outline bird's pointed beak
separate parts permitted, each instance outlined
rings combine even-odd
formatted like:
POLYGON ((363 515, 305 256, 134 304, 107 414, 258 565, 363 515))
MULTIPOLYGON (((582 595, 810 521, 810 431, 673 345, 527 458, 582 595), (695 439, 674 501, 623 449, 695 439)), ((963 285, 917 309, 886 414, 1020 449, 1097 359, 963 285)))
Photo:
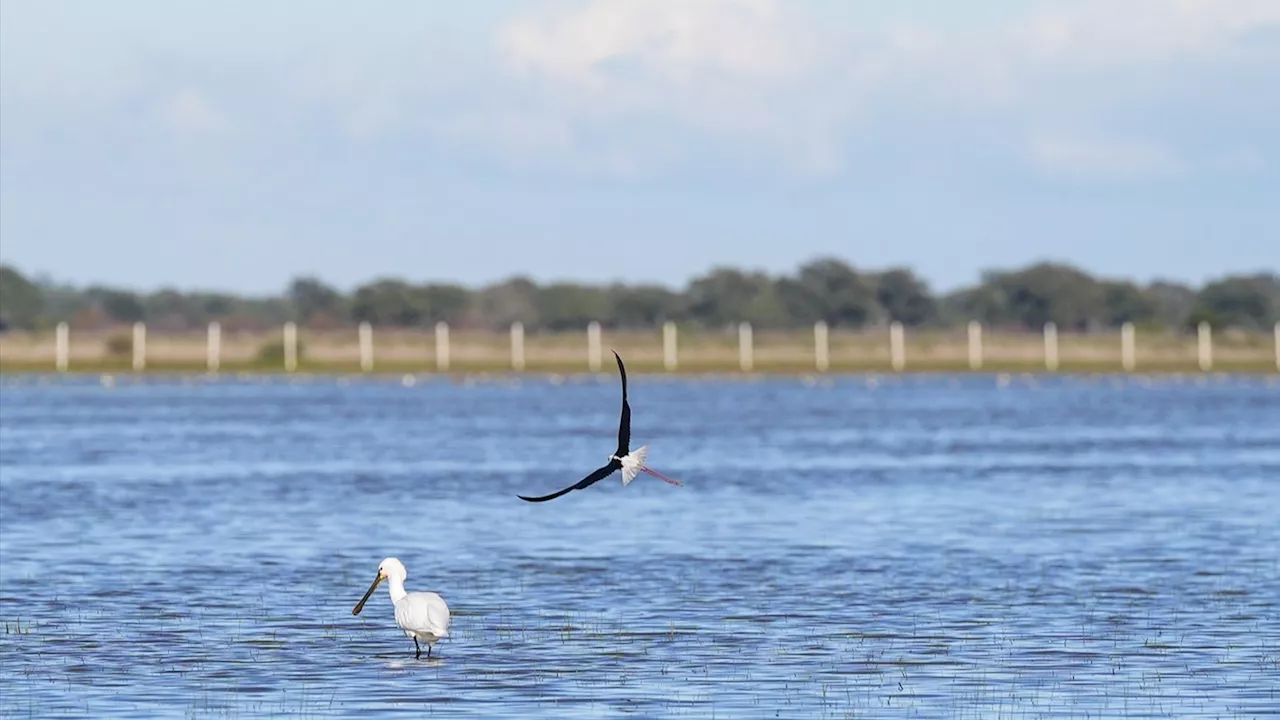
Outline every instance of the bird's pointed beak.
POLYGON ((351 614, 358 615, 365 604, 375 591, 378 585, 385 577, 380 571, 375 579, 361 599, 353 609, 351 614))

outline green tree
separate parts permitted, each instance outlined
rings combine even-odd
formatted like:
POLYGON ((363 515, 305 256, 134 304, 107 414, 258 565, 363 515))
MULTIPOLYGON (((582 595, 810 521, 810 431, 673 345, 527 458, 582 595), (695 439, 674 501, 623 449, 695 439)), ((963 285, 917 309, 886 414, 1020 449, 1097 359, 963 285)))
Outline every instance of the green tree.
POLYGON ((67 284, 54 282, 47 278, 37 278, 35 282, 43 300, 41 313, 36 322, 38 327, 49 327, 60 321, 68 321, 78 314, 91 308, 91 302, 84 292, 67 284))
POLYGON ((85 292, 91 303, 100 308, 112 321, 122 323, 131 323, 141 321, 146 318, 146 310, 141 299, 134 292, 104 287, 90 287, 85 292))
POLYGON ((1111 327, 1118 327, 1126 322, 1143 323, 1156 317, 1157 307, 1154 300, 1131 282, 1105 281, 1099 284, 1102 299, 1102 322, 1111 327))
POLYGON ((285 322, 296 318, 296 311, 290 301, 283 297, 241 298, 235 303, 232 316, 226 319, 234 322, 238 325, 260 329, 267 328, 277 328, 285 322))
POLYGON ((528 278, 520 277, 514 277, 482 289, 476 299, 476 309, 484 324, 494 328, 506 328, 518 320, 528 328, 538 327, 537 300, 538 286, 528 278))
POLYGON ((355 320, 381 326, 413 327, 423 325, 431 315, 426 293, 421 289, 399 279, 381 279, 356 289, 352 305, 352 314, 355 320))
POLYGON ((236 297, 223 293, 201 293, 192 297, 192 305, 200 320, 206 322, 210 320, 226 317, 234 312, 239 302, 236 297))
POLYGON ((287 297, 294 307, 299 321, 308 324, 320 317, 341 320, 349 318, 349 309, 347 300, 338 290, 313 277, 301 277, 294 280, 288 288, 287 297))
POLYGON ((775 325, 785 322, 786 315, 773 286, 773 281, 764 273, 748 273, 735 269, 722 267, 714 269, 706 275, 692 281, 687 292, 688 311, 691 318, 707 326, 723 326, 743 321, 764 326, 775 325))
POLYGON ((452 324, 457 324, 463 322, 473 303, 472 293, 467 289, 461 286, 452 284, 431 284, 423 287, 422 291, 426 298, 433 322, 443 321, 452 324))
POLYGON ((557 283, 539 289, 536 296, 536 307, 541 327, 554 331, 580 330, 586 327, 589 322, 607 320, 609 309, 608 297, 602 289, 570 283, 557 283))
POLYGON ((1215 327, 1236 327, 1256 330, 1270 328, 1277 320, 1276 296, 1280 296, 1280 278, 1270 273, 1248 276, 1229 276, 1205 285, 1198 294, 1196 304, 1191 314, 1190 323, 1194 325, 1204 320, 1215 327))
POLYGON ((1061 328, 1084 330, 1102 317, 1101 293, 1094 278, 1071 266, 1055 263, 1039 263, 1017 271, 986 274, 984 283, 993 287, 1002 301, 1005 315, 1003 320, 1020 324, 1029 329, 1039 329, 1051 321, 1061 328))
POLYGON ((911 271, 903 268, 894 268, 880 274, 874 278, 875 294, 876 300, 889 319, 900 322, 906 326, 920 326, 935 320, 938 314, 938 307, 926 284, 911 271))
POLYGON ((1156 321, 1169 328, 1183 328, 1187 326, 1196 302, 1196 291, 1186 285, 1164 281, 1157 281, 1148 286, 1145 293, 1150 299, 1154 307, 1156 321))
POLYGON ((44 299, 40 288, 12 267, 7 265, 0 265, 0 329, 12 327, 32 330, 36 326, 44 305, 44 299))
POLYGON ((1037 331, 1049 320, 1068 330, 1132 322, 1184 327, 1205 319, 1215 325, 1268 330, 1280 314, 1280 278, 1274 273, 1229 276, 1207 284, 1200 291, 1165 281, 1140 289, 1127 281, 1099 280, 1067 264, 1041 263, 1017 269, 984 272, 979 283, 937 299, 912 271, 899 267, 868 275, 833 257, 810 260, 783 278, 721 266, 691 281, 682 292, 654 285, 629 286, 558 283, 544 287, 519 276, 474 291, 456 284, 415 284, 387 277, 365 285, 349 296, 313 277, 299 277, 280 295, 259 297, 168 289, 148 294, 98 286, 81 289, 39 277, 32 281, 10 266, 0 266, 0 320, 6 327, 43 327, 75 317, 100 324, 144 319, 160 331, 189 328, 215 318, 234 328, 277 327, 286 320, 342 322, 353 318, 383 325, 418 326, 442 320, 453 324, 503 329, 517 319, 530 329, 579 330, 594 319, 609 327, 652 328, 669 319, 689 319, 708 326, 727 326, 744 320, 763 328, 806 325, 818 319, 851 328, 888 317, 909 325, 960 324, 972 318, 992 325, 1017 324, 1037 331))
POLYGON ((975 320, 988 325, 996 325, 1008 322, 1009 313, 1003 291, 994 285, 985 282, 976 286, 958 290, 945 296, 940 303, 940 309, 943 321, 946 325, 956 326, 975 320))
POLYGON ((192 327, 200 322, 201 314, 192 304, 189 297, 185 294, 173 289, 163 289, 142 298, 143 315, 151 323, 162 329, 183 329, 192 327))
POLYGON ((820 258, 801 266, 796 279, 784 278, 778 282, 777 293, 788 317, 794 322, 811 323, 821 319, 833 326, 859 327, 873 320, 877 310, 874 290, 869 282, 848 265, 834 258, 820 258))
POLYGON ((663 287, 651 285, 645 285, 632 287, 616 284, 608 290, 610 307, 609 326, 629 329, 657 327, 667 320, 679 320, 683 315, 684 303, 681 295, 663 287))
POLYGON ((743 320, 750 323, 755 327, 766 328, 781 328, 788 327, 792 324, 777 289, 777 285, 766 276, 760 274, 764 281, 760 287, 760 291, 751 297, 743 311, 743 320))

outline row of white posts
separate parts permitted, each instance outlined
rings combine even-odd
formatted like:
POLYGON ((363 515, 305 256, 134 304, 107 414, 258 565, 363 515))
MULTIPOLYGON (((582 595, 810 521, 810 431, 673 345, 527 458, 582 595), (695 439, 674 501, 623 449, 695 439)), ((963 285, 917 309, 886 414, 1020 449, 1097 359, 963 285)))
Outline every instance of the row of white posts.
MULTIPOLYGON (((823 373, 830 368, 829 332, 827 323, 820 321, 814 325, 815 369, 823 373)), ((899 322, 890 324, 890 352, 892 369, 902 371, 906 366, 904 327, 899 322)), ((984 359, 981 323, 975 321, 968 323, 968 362, 971 369, 980 370, 984 359)), ((754 368, 754 348, 751 324, 739 323, 739 368, 746 373, 754 368)), ((369 323, 363 322, 358 327, 360 367, 362 371, 371 372, 374 366, 373 332, 369 323)), ((297 326, 292 322, 284 323, 282 339, 284 368, 291 372, 297 370, 297 326)), ((600 371, 602 355, 601 328, 599 322, 591 322, 587 329, 587 347, 588 369, 600 371)), ((1213 365, 1211 328, 1206 322, 1198 326, 1197 363, 1202 371, 1210 371, 1213 365)), ((1133 323, 1125 323, 1121 329, 1121 365, 1126 372, 1136 368, 1135 331, 1133 323)), ((510 329, 511 368, 521 372, 525 367, 524 330, 522 323, 514 322, 510 329)), ((1059 366, 1058 334, 1056 326, 1051 322, 1044 326, 1044 362, 1047 370, 1056 371, 1059 366)), ((668 322, 663 325, 663 362, 665 370, 672 371, 677 368, 677 340, 675 323, 668 322)), ((435 328, 437 370, 448 371, 450 364, 449 325, 440 321, 435 328)), ((221 353, 221 330, 217 321, 208 325, 207 354, 207 369, 212 372, 219 370, 221 353)), ((69 331, 67 323, 57 324, 55 336, 55 363, 58 371, 66 371, 69 364, 69 331)), ((133 325, 132 368, 139 371, 146 368, 146 326, 140 322, 133 325)), ((1280 322, 1275 325, 1275 345, 1276 367, 1280 371, 1280 322)))

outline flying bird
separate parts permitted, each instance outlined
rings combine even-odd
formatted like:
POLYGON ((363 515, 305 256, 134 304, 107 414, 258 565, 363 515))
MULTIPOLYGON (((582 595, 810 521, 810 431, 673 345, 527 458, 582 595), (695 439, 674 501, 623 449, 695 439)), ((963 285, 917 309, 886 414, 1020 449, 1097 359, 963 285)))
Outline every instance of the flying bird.
POLYGON ((443 598, 435 592, 424 591, 406 592, 403 585, 408 573, 404 565, 395 557, 388 557, 381 562, 375 579, 359 602, 352 610, 352 615, 358 615, 381 581, 387 580, 391 599, 395 610, 395 620, 398 627, 415 642, 415 659, 421 657, 420 640, 428 644, 427 658, 430 658, 432 646, 439 640, 447 636, 450 620, 450 611, 443 598))
POLYGON ((681 486, 680 482, 664 475, 646 466, 647 444, 633 451, 629 451, 631 411, 627 399, 627 381, 625 367, 619 355, 613 350, 620 373, 622 390, 622 406, 618 437, 618 445, 614 454, 609 457, 607 463, 577 483, 554 493, 539 497, 529 497, 518 495, 520 499, 530 502, 542 502, 554 499, 574 490, 584 489, 619 470, 622 472, 622 485, 626 486, 641 472, 647 473, 674 485, 681 486))

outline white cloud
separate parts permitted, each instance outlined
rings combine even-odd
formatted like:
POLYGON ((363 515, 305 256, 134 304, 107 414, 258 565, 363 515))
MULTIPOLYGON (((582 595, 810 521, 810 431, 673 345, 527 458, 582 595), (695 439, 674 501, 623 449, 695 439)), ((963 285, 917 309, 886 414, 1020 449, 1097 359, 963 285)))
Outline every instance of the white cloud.
MULTIPOLYGON (((1165 89, 1176 88, 1187 61, 1215 64, 1248 56, 1250 33, 1280 29, 1280 0, 1091 0, 1039 3, 1001 24, 964 32, 916 23, 876 29, 818 25, 799 3, 776 0, 580 0, 555 4, 512 18, 496 35, 498 57, 509 78, 543 99, 542 112, 561 117, 552 140, 560 151, 583 149, 575 139, 585 126, 615 121, 673 122, 718 140, 735 137, 753 152, 767 151, 805 172, 833 172, 843 168, 848 141, 865 118, 896 124, 909 117, 950 118, 955 133, 984 115, 1036 136, 1031 152, 1037 168, 1114 177, 1168 176, 1185 167, 1175 150, 1149 144, 1078 139, 1089 132, 1046 134, 1040 128, 1071 129, 1073 121, 1092 129, 1129 99, 1125 83, 1150 83, 1151 77, 1113 76, 1111 70, 1138 67, 1161 74, 1165 89)), ((610 152, 624 152, 627 139, 619 138, 610 152)))
POLYGON ((540 75, 588 92, 615 92, 613 78, 620 63, 632 63, 631 71, 647 81, 661 83, 672 89, 701 90, 706 78, 747 79, 762 86, 793 79, 811 69, 815 58, 810 34, 790 8, 772 0, 688 0, 679 3, 648 0, 594 0, 516 17, 498 32, 498 47, 513 70, 524 75, 540 75))
POLYGON ((210 133, 224 129, 227 124, 225 118, 214 106, 205 93, 197 90, 187 89, 170 96, 160 105, 159 112, 161 120, 172 130, 178 134, 187 136, 210 133))
POLYGON ((1030 158, 1036 166, 1051 173, 1086 178, 1127 179, 1170 177, 1182 172, 1185 164, 1176 154, 1167 148, 1148 141, 1086 138, 1063 134, 1034 136, 1030 143, 1030 158))
POLYGON ((895 143, 967 148, 984 141, 992 153, 1029 153, 1037 168, 1132 177, 1173 172, 1172 168, 1274 164, 1274 144, 1248 136, 1230 140, 1259 147, 1260 161, 1209 161, 1222 139, 1211 135, 1241 108, 1255 131, 1268 127, 1256 89, 1280 64, 1280 0, 1036 0, 963 26, 943 21, 953 10, 912 11, 872 17, 868 5, 834 6, 796 0, 550 0, 469 35, 453 34, 437 13, 419 11, 387 33, 346 28, 340 15, 321 16, 333 37, 297 43, 287 52, 250 42, 252 53, 225 40, 208 41, 197 54, 185 45, 152 55, 117 44, 113 61, 60 65, 35 36, 6 30, 3 96, 55 117, 69 117, 78 105, 135 117, 148 111, 175 132, 190 136, 233 129, 264 133, 320 117, 310 128, 338 125, 352 142, 377 141, 398 133, 428 135, 518 166, 571 167, 590 172, 647 173, 695 158, 757 166, 763 161, 805 173, 832 173, 861 164, 864 147, 883 159, 897 148, 871 145, 866 138, 896 137, 895 143), (1195 105, 1196 119, 1167 116, 1182 125, 1163 134, 1165 149, 1101 138, 1142 136, 1139 126, 1166 111, 1195 105), (158 88, 192 88, 139 108, 132 100, 158 88), (27 38, 28 49, 15 55, 14 38, 27 38), (54 90, 77 101, 54 103, 54 90))
POLYGON ((1280 3, 1273 0, 1087 0, 1041 10, 1013 27, 1014 42, 1007 51, 1008 63, 1019 63, 1018 109, 1027 115, 1022 121, 1030 134, 1029 156, 1034 166, 1048 173, 1081 177, 1134 180, 1177 177, 1214 168, 1231 173, 1248 173, 1267 162, 1254 150, 1226 161, 1215 148, 1232 139, 1230 129, 1247 117, 1247 127, 1263 127, 1249 98, 1260 90, 1258 78, 1272 76, 1280 66, 1280 43, 1255 40, 1280 37, 1280 3), (1163 120, 1152 119, 1154 107, 1176 112, 1182 106, 1195 112, 1171 115, 1163 120), (1160 128, 1164 141, 1152 141, 1139 127, 1160 128), (1125 116, 1140 108, 1137 120, 1125 116))
POLYGON ((1086 0, 1038 12, 1016 29, 1027 53, 1031 58, 1065 63, 1077 67, 1093 68, 1132 64, 1159 64, 1186 57, 1228 52, 1251 32, 1280 29, 1280 3, 1273 0, 1086 0))
MULTIPOLYGON (((624 118, 674 122, 696 130, 771 141, 773 148, 800 148, 797 161, 810 168, 826 168, 837 163, 832 157, 818 157, 837 145, 832 137, 849 106, 851 86, 827 83, 839 74, 838 47, 833 38, 808 23, 796 4, 764 0, 689 0, 677 3, 648 0, 594 0, 558 5, 513 18, 498 31, 496 42, 501 66, 512 79, 543 94, 549 106, 577 124, 603 122, 624 118)), ((618 148, 608 150, 617 164, 618 148)))

